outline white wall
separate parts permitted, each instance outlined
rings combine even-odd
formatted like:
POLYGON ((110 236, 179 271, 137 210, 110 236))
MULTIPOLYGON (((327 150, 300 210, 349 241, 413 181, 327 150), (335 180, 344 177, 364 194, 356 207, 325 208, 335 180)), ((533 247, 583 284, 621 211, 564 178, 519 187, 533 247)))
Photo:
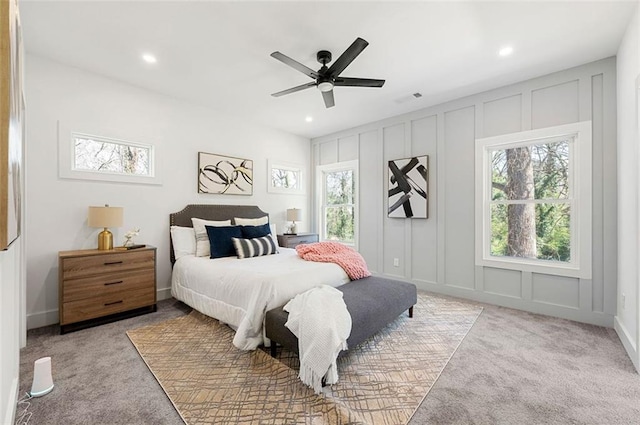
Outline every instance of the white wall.
POLYGON ((0 323, 2 343, 0 345, 0 423, 12 424, 18 395, 19 369, 19 348, 25 344, 23 336, 25 332, 22 322, 24 313, 21 290, 24 284, 23 238, 19 237, 6 251, 0 251, 0 323))
MULTIPOLYGON (((26 59, 27 103, 27 200, 27 327, 32 328, 58 322, 58 251, 96 247, 98 229, 87 228, 86 218, 88 206, 106 204, 124 207, 124 227, 113 230, 116 243, 122 243, 122 236, 128 229, 140 227, 141 232, 136 242, 158 246, 158 298, 169 297, 170 277, 168 215, 191 203, 249 204, 258 206, 269 213, 281 232, 285 223, 285 208, 298 207, 308 212, 308 195, 283 195, 267 193, 267 159, 299 163, 308 168, 310 153, 309 140, 266 127, 252 124, 240 118, 127 85, 38 57, 28 55, 26 59), (89 134, 155 144, 159 155, 162 186, 109 183, 62 179, 58 178, 58 120, 62 128, 89 134), (197 194, 197 155, 200 151, 247 158, 254 161, 254 194, 250 196, 216 195, 197 194)), ((305 231, 309 221, 306 217, 300 225, 305 231)))
MULTIPOLYGON (((21 209, 22 235, 18 236, 5 251, 0 251, 0 410, 0 424, 13 424, 15 415, 19 384, 20 348, 26 345, 25 310, 25 283, 26 279, 24 246, 25 201, 22 195, 21 200, 21 209)), ((8 5, 8 14, 2 11, 2 25, 12 22, 18 13, 17 2, 11 1, 8 5)), ((25 183, 23 178, 21 182, 21 192, 25 194, 25 183)), ((9 32, 3 28, 0 37, 8 36, 9 32)), ((9 131, 6 127, 2 131, 9 131)), ((5 134, 13 137, 10 133, 5 134)), ((23 171, 25 165, 23 160, 23 171)))
POLYGON ((616 309, 616 166, 615 58, 610 58, 579 67, 447 103, 312 140, 312 164, 325 164, 359 158, 360 182, 360 233, 359 248, 373 272, 410 281, 424 289, 487 302, 611 327, 616 309), (474 254, 475 240, 474 191, 475 139, 587 120, 593 120, 593 236, 592 279, 581 279, 476 266, 474 254), (429 154, 429 219, 390 219, 385 215, 387 160, 429 154), (394 267, 393 258, 399 258, 399 267, 394 267))
POLYGON ((617 53, 617 71, 618 139, 618 286, 617 296, 619 301, 615 323, 615 328, 619 335, 636 368, 640 370, 640 362, 638 346, 640 335, 640 299, 640 277, 638 267, 640 259, 640 237, 638 233, 640 229, 639 223, 640 213, 638 206, 640 189, 638 169, 640 158, 638 151, 638 95, 640 80, 640 43, 639 39, 640 11, 637 7, 617 53))

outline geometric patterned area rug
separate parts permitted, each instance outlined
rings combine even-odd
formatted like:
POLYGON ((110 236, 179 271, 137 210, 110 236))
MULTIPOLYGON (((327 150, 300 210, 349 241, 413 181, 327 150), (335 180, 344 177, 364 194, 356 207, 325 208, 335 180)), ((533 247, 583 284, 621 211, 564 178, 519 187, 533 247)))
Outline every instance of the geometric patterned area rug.
POLYGON ((405 313, 376 335, 338 359, 339 383, 323 388, 323 394, 318 395, 299 381, 297 355, 283 351, 275 359, 261 349, 249 352, 237 350, 232 343, 234 331, 216 320, 194 311, 185 316, 127 332, 128 336, 183 419, 188 425, 205 424, 373 424, 377 425, 406 424, 429 391, 483 309, 479 306, 419 291, 413 319, 405 313))

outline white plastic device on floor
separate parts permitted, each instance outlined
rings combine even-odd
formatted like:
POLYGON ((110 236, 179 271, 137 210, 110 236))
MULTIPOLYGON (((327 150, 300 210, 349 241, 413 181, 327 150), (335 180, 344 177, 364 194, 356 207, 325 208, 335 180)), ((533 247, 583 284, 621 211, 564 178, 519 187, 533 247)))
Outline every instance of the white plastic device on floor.
POLYGON ((32 386, 29 395, 32 397, 38 397, 43 396, 52 391, 54 387, 51 370, 51 357, 44 357, 34 361, 34 370, 32 386))

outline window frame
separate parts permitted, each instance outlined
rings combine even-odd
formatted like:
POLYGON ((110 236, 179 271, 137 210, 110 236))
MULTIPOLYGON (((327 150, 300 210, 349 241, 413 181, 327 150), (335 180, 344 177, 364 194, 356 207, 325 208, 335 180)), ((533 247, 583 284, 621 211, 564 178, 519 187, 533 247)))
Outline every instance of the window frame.
MULTIPOLYGON (((353 160, 324 165, 316 166, 316 193, 319 195, 317 213, 318 213, 318 233, 320 241, 328 241, 326 233, 326 217, 325 213, 326 203, 326 186, 324 176, 325 173, 351 170, 353 174, 354 184, 353 204, 354 212, 354 239, 353 243, 348 241, 335 241, 357 249, 359 238, 359 173, 359 164, 357 160, 353 160)), ((339 204, 342 205, 352 205, 350 204, 339 204)))
MULTIPOLYGON (((475 179, 476 237, 475 248, 475 265, 499 268, 590 279, 592 274, 591 260, 592 252, 592 134, 591 121, 580 122, 484 138, 476 139, 475 152, 476 164, 475 179), (568 203, 570 207, 570 238, 571 260, 567 262, 517 257, 500 257, 491 255, 491 206, 497 203, 492 200, 492 151, 548 143, 567 137, 575 138, 569 145, 569 198, 561 203, 568 203)), ((517 201, 514 203, 554 203, 553 200, 534 200, 528 201, 517 201)))
POLYGON ((158 185, 162 184, 157 165, 158 163, 158 151, 156 145, 129 141, 125 140, 102 136, 97 136, 82 132, 76 131, 59 131, 59 177, 63 179, 74 179, 113 182, 158 185), (90 139, 102 142, 148 149, 149 151, 149 175, 140 175, 114 172, 110 171, 103 171, 80 169, 75 168, 76 161, 75 152, 75 144, 76 138, 90 139))
POLYGON ((303 166, 296 163, 269 159, 268 161, 267 190, 270 193, 290 194, 303 195, 306 193, 305 171, 303 166), (298 181, 299 183, 297 188, 286 188, 273 186, 272 181, 272 175, 273 169, 279 169, 293 171, 297 172, 298 176, 298 181))

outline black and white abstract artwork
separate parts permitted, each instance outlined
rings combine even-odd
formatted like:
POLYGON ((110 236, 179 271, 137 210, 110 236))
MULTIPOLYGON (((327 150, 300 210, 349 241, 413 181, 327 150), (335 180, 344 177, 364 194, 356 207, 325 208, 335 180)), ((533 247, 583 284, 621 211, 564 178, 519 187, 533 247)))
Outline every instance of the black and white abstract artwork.
POLYGON ((388 161, 388 217, 393 218, 428 218, 428 155, 409 158, 388 161))
POLYGON ((252 195, 253 181, 252 183, 253 164, 252 160, 238 158, 207 153, 199 152, 198 157, 198 193, 217 194, 248 195, 252 195))

